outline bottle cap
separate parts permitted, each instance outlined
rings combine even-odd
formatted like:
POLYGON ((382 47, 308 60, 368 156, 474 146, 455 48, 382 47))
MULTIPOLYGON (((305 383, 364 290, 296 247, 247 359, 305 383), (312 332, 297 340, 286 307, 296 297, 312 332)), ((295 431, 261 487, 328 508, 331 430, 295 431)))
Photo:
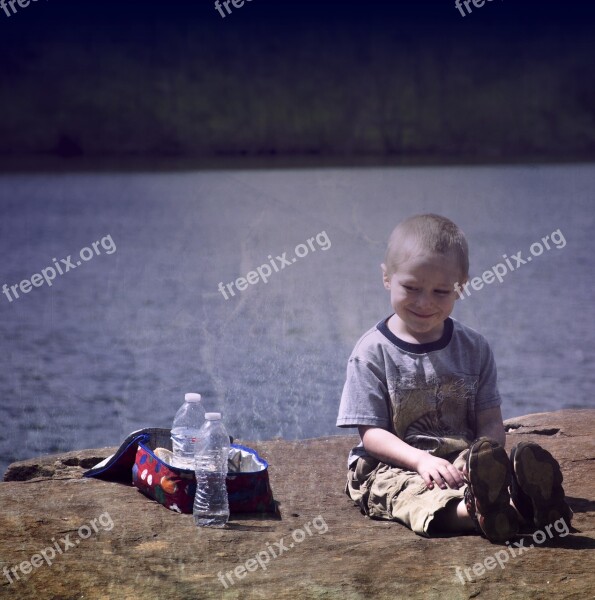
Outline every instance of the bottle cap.
POLYGON ((200 402, 201 400, 201 395, 196 393, 186 393, 185 396, 185 402, 200 402))
POLYGON ((221 418, 221 413, 215 412, 205 413, 205 419, 208 420, 220 420, 221 418))

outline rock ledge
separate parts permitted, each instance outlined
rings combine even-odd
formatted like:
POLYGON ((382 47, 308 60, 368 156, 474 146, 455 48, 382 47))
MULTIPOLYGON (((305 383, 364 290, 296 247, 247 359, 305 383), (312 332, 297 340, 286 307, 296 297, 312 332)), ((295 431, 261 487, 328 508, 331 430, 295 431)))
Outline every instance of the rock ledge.
MULTIPOLYGON (((0 598, 159 599, 324 599, 415 598, 446 599, 591 598, 595 592, 595 510, 593 473, 595 410, 584 409, 535 414, 507 420, 507 447, 521 439, 537 441, 555 455, 561 463, 567 495, 574 512, 574 532, 556 541, 549 540, 495 568, 470 578, 457 576, 456 567, 469 569, 507 547, 494 545, 475 535, 424 540, 397 523, 374 521, 362 516, 343 492, 346 456, 358 438, 352 435, 297 441, 243 442, 257 449, 270 463, 271 484, 282 511, 282 520, 232 518, 226 530, 196 529, 191 516, 174 513, 149 500, 132 487, 81 478, 82 472, 112 452, 114 448, 78 451, 13 463, 0 486, 2 540, 0 558, 0 598), (15 566, 19 579, 9 570, 15 566)), ((533 538, 526 536, 525 547, 533 538)))

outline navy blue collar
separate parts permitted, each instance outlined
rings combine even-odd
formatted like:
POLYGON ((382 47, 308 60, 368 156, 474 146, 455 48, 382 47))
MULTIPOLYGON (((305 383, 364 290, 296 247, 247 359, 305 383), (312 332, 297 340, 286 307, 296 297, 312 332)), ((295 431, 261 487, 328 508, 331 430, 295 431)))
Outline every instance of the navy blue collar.
POLYGON ((406 352, 416 354, 423 354, 443 349, 450 343, 454 327, 453 321, 449 316, 444 323, 444 330, 440 339, 432 342, 421 344, 416 344, 404 341, 395 335, 389 328, 387 324, 392 315, 387 318, 379 322, 376 327, 388 340, 399 348, 406 352))

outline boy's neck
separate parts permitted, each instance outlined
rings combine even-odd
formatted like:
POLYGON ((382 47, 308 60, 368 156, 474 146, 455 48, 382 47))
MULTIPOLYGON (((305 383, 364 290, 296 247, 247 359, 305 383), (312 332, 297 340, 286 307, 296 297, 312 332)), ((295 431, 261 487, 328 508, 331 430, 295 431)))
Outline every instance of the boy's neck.
POLYGON ((390 331, 397 337, 403 341, 408 343, 420 345, 435 342, 441 339, 444 332, 444 322, 440 324, 440 327, 428 332, 416 332, 410 331, 402 320, 394 313, 389 319, 387 324, 390 331))

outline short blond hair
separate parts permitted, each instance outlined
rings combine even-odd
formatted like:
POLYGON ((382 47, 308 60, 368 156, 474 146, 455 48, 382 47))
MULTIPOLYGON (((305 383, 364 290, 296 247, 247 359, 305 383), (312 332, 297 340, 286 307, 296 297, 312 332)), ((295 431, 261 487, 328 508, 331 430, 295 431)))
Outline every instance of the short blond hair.
POLYGON ((453 255, 458 262, 461 269, 462 280, 467 279, 469 268, 469 256, 468 243, 462 230, 453 222, 447 218, 436 214, 420 214, 408 218, 397 225, 390 235, 385 256, 385 265, 389 275, 395 271, 399 264, 414 256, 429 252, 445 255, 453 255))

